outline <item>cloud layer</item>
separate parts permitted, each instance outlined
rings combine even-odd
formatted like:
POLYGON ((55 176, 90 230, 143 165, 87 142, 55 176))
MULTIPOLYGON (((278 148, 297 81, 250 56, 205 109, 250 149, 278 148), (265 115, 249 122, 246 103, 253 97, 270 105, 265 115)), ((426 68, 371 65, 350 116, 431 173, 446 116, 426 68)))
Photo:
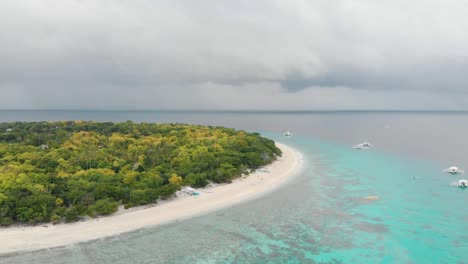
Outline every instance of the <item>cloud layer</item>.
POLYGON ((466 76, 468 69, 468 20, 465 15, 465 1, 386 1, 363 0, 359 1, 232 1, 66 0, 5 0, 0 2, 0 108, 133 109, 424 109, 468 109, 468 82, 466 76))

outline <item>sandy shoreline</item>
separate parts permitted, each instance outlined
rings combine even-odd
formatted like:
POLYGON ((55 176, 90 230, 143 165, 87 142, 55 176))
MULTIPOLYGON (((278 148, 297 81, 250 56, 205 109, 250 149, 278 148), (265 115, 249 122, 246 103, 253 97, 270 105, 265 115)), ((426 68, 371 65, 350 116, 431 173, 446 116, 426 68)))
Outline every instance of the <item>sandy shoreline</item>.
POLYGON ((127 210, 123 213, 117 213, 111 216, 76 223, 53 225, 49 224, 30 227, 14 227, 0 229, 0 237, 2 241, 0 245, 0 254, 10 253, 18 251, 28 251, 56 247, 98 239, 170 222, 189 218, 245 201, 267 193, 280 186, 297 173, 302 166, 303 160, 301 153, 283 144, 276 143, 284 154, 278 160, 263 169, 243 178, 236 179, 230 184, 225 184, 207 189, 201 189, 201 196, 191 196, 179 197, 171 201, 156 205, 151 207, 141 208, 137 210, 127 210))

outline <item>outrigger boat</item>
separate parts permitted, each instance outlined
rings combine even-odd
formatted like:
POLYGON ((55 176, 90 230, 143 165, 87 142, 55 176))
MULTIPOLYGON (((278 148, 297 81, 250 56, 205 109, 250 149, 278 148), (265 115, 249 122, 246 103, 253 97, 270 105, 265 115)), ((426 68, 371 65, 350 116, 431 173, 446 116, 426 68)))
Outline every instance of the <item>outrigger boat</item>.
POLYGON ((460 168, 455 166, 451 166, 451 167, 444 169, 443 172, 454 174, 464 173, 464 170, 460 169, 460 168))
POLYGON ((353 146, 354 149, 368 149, 374 146, 369 142, 367 140, 365 141, 364 142, 357 145, 353 146))
POLYGON ((458 181, 458 186, 462 188, 467 188, 468 186, 468 180, 464 179, 458 181))

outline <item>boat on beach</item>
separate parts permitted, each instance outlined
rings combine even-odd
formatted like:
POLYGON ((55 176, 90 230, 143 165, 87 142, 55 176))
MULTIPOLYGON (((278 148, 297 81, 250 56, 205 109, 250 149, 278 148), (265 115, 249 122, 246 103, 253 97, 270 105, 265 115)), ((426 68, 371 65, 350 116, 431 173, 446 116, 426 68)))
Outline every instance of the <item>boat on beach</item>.
POLYGON ((199 191, 198 193, 194 188, 189 187, 185 187, 181 189, 181 192, 185 194, 195 196, 199 195, 199 191))

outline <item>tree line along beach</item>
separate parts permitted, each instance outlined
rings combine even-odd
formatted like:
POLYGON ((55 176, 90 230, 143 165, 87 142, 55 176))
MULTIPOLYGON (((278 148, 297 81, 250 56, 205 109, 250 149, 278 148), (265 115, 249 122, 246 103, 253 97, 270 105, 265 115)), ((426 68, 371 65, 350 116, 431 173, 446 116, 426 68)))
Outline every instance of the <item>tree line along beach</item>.
POLYGON ((285 145, 278 144, 257 134, 225 128, 177 124, 121 123, 76 122, 67 122, 3 123, 0 127, 3 132, 0 136, 0 201, 2 205, 0 234, 12 242, 0 247, 0 253, 53 247, 100 238, 172 221, 183 219, 240 202, 267 192, 278 186, 297 171, 302 161, 301 154, 285 145), (210 182, 220 185, 202 190, 201 195, 173 198, 181 186, 206 187, 210 182), (267 165, 265 170, 254 170, 267 165))

